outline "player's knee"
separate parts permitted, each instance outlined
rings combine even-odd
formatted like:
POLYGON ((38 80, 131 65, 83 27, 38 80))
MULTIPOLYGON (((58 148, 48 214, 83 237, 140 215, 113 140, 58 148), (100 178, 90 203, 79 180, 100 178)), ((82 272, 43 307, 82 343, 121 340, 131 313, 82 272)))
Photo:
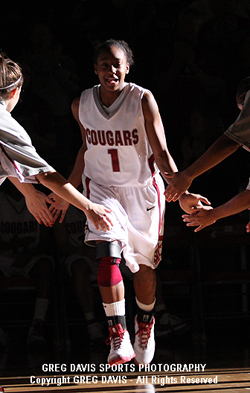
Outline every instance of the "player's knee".
POLYGON ((97 277, 99 286, 108 287, 114 286, 120 283, 123 279, 120 270, 119 265, 121 260, 120 251, 120 246, 116 243, 102 242, 97 245, 97 258, 99 262, 98 275, 97 277))

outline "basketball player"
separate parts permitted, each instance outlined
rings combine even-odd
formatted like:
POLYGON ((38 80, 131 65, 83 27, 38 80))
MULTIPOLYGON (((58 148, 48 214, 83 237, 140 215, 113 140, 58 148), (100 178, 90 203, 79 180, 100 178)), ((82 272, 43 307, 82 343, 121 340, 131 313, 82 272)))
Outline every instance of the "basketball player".
MULTIPOLYGON (((229 127, 221 137, 219 137, 209 149, 191 165, 183 171, 175 173, 169 173, 166 175, 172 178, 167 187, 165 195, 168 202, 177 200, 190 186, 193 180, 200 175, 218 164, 234 152, 241 146, 248 150, 250 149, 250 77, 249 77, 242 80, 238 87, 236 94, 236 99, 237 105, 241 112, 234 123, 229 127)), ((210 212, 209 215, 214 213, 210 212)))
MULTIPOLYGON (((94 70, 99 79, 100 84, 82 92, 81 97, 75 100, 72 105, 73 114, 80 126, 83 142, 78 154, 74 168, 69 179, 77 188, 83 175, 84 187, 91 201, 103 204, 112 210, 112 220, 114 224, 111 230, 101 235, 89 220, 85 240, 88 244, 96 243, 96 258, 99 262, 98 275, 98 283, 108 323, 111 347, 107 362, 111 365, 124 363, 134 358, 136 363, 144 365, 151 362, 155 352, 154 329, 155 320, 153 315, 156 284, 155 270, 161 259, 165 206, 164 185, 159 170, 164 177, 164 172, 176 170, 176 166, 167 148, 164 130, 157 104, 151 92, 133 83, 126 83, 125 79, 133 62, 133 53, 125 41, 108 40, 100 45, 96 50, 94 70), (137 314, 135 318, 135 342, 132 346, 126 324, 124 290, 123 280, 119 267, 122 251, 126 264, 134 274, 134 284, 137 307, 137 314)), ((186 212, 190 212, 190 206, 196 206, 202 202, 209 203, 206 198, 185 193, 180 202, 186 212)))
MULTIPOLYGON (((10 113, 17 103, 19 99, 23 80, 22 72, 19 66, 3 54, 0 54, 0 185, 7 177, 16 178, 21 182, 26 182, 41 183, 45 186, 83 211, 89 219, 93 222, 96 229, 101 229, 105 230, 110 228, 111 222, 107 214, 110 211, 105 207, 94 204, 87 199, 70 184, 44 160, 37 154, 26 131, 12 117, 10 113)), ((24 184, 18 190, 25 190, 24 184)), ((31 190, 29 184, 27 189, 31 190)), ((18 183, 14 182, 15 186, 18 183)))

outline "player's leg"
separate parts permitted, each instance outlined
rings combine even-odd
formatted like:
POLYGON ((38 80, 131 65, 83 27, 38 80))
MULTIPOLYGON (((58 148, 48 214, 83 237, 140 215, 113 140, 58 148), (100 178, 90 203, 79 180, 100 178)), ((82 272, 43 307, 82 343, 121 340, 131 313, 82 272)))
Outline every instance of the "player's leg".
POLYGON ((137 310, 137 314, 135 318, 135 338, 134 349, 136 354, 135 361, 138 364, 149 364, 153 359, 155 351, 154 328, 155 321, 154 314, 156 283, 156 277, 155 270, 148 266, 144 265, 140 265, 140 270, 134 275, 134 286, 136 298, 137 310))
MULTIPOLYGON (((95 263, 85 256, 76 255, 74 260, 73 258, 70 263, 68 267, 69 269, 69 273, 72 278, 73 288, 78 302, 80 306, 82 312, 84 316, 87 327, 88 334, 90 342, 90 348, 95 351, 96 350, 100 350, 104 341, 104 337, 101 325, 96 317, 95 312, 95 294, 93 285, 90 278, 93 273, 90 264, 95 263)), ((67 265, 67 259, 66 262, 67 265)))
POLYGON ((111 347, 108 358, 108 362, 110 365, 124 363, 131 360, 135 356, 133 348, 131 344, 129 335, 126 324, 125 307, 124 288, 123 279, 119 267, 121 259, 120 246, 115 242, 98 242, 96 247, 97 259, 99 263, 98 274, 98 283, 103 303, 104 309, 107 319, 110 336, 109 338, 111 347))

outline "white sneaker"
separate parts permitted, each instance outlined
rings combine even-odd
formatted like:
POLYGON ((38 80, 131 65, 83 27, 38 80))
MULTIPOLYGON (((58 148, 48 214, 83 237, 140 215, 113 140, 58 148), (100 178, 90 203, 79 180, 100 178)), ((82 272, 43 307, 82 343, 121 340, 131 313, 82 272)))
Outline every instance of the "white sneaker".
POLYGON ((134 360, 137 365, 142 364, 146 365, 150 363, 154 357, 155 349, 154 328, 155 320, 154 316, 150 323, 146 323, 142 322, 139 323, 136 315, 135 320, 135 337, 134 350, 136 355, 134 360))
POLYGON ((129 361, 135 357, 135 354, 131 343, 130 338, 128 331, 122 328, 121 324, 117 324, 108 328, 110 333, 107 343, 110 343, 111 347, 109 355, 107 360, 109 365, 113 365, 125 363, 129 361))

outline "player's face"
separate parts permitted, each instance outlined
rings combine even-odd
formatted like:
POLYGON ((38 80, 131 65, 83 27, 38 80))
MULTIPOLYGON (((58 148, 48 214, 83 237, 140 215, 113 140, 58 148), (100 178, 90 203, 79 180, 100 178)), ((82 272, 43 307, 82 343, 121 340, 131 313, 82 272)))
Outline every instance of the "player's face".
POLYGON ((95 64, 95 72, 98 76, 102 87, 110 92, 115 92, 120 91, 123 89, 125 77, 129 70, 129 65, 127 62, 127 58, 124 52, 116 46, 112 46, 109 51, 101 52, 97 60, 97 64, 95 64))

